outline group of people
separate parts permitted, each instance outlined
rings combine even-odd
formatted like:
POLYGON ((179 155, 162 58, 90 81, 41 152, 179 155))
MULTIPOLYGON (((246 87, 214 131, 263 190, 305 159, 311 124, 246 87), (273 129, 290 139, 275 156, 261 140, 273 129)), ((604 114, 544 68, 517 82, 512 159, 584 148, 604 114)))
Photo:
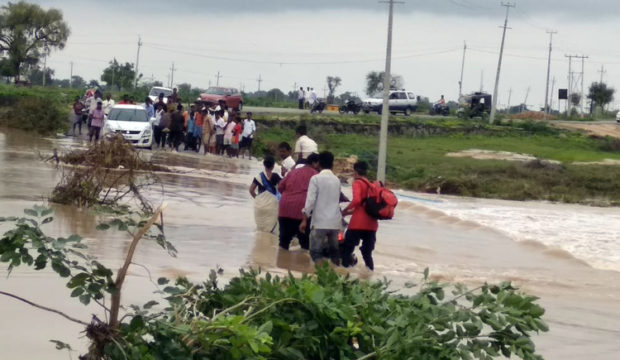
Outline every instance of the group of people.
POLYGON ((76 127, 78 131, 78 135, 82 135, 82 125, 86 124, 88 131, 89 142, 96 142, 99 140, 100 134, 105 118, 108 114, 111 108, 115 105, 115 101, 112 99, 110 94, 106 94, 105 101, 102 97, 100 90, 87 92, 83 101, 80 97, 76 97, 72 106, 73 113, 72 128, 72 135, 76 137, 76 127))
POLYGON ((314 105, 318 100, 317 95, 313 88, 307 87, 306 91, 302 86, 297 92, 298 106, 299 109, 312 109, 314 105))
POLYGON ((279 144, 278 151, 281 162, 281 171, 279 175, 275 170, 275 158, 269 155, 263 160, 264 170, 252 180, 249 191, 252 197, 256 197, 260 194, 269 193, 278 199, 279 247, 288 251, 292 240, 296 237, 301 248, 309 251, 313 262, 319 262, 326 258, 330 259, 333 264, 346 267, 354 265, 357 261, 353 254, 356 247, 362 243, 360 248, 365 265, 369 270, 375 270, 372 255, 375 246, 378 220, 367 214, 363 204, 371 185, 367 178, 368 164, 363 161, 355 162, 352 200, 342 194, 340 179, 333 173, 334 157, 330 152, 318 152, 317 143, 307 136, 307 128, 301 124, 296 130, 297 139, 293 149, 286 141, 279 144), (345 216, 352 216, 347 226, 344 220, 345 216), (342 202, 349 202, 348 206, 341 210, 342 202), (341 234, 346 225, 346 232, 341 234))
POLYGON ((164 101, 164 94, 161 92, 155 105, 147 97, 145 106, 150 117, 151 111, 155 117, 154 130, 154 147, 164 149, 168 147, 178 152, 180 144, 184 143, 184 150, 200 151, 201 145, 205 154, 209 153, 234 157, 245 156, 246 150, 251 160, 252 154, 252 142, 257 128, 251 112, 246 113, 244 120, 235 110, 228 108, 224 100, 220 100, 217 105, 210 107, 206 105, 191 105, 188 112, 184 110, 183 105, 170 98, 164 101))

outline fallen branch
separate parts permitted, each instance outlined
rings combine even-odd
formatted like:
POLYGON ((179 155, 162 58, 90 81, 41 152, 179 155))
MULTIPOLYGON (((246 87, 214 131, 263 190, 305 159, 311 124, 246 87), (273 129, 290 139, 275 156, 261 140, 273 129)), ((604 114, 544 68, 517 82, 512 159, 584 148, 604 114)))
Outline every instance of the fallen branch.
POLYGON ((82 325, 88 326, 89 324, 78 319, 72 317, 60 311, 37 304, 25 299, 13 294, 2 291, 0 291, 0 294, 10 297, 23 302, 34 307, 50 312, 57 314, 69 320, 82 325))
POLYGON ((118 319, 120 307, 121 294, 122 286, 126 276, 128 269, 132 262, 133 257, 138 244, 141 239, 155 222, 166 207, 163 203, 156 211, 146 224, 135 235, 129 249, 123 266, 119 271, 114 285, 115 285, 116 290, 111 296, 110 319, 110 326, 114 328, 118 327, 119 323, 118 319))

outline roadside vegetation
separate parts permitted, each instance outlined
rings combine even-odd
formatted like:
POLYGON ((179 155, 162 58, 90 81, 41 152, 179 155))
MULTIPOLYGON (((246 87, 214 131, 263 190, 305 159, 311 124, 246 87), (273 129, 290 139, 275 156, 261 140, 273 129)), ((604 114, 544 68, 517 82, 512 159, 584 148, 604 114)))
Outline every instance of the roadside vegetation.
POLYGON ((75 96, 79 96, 80 90, 70 89, 65 89, 61 90, 52 88, 36 87, 31 88, 21 87, 15 87, 11 85, 0 84, 0 127, 5 127, 35 132, 44 135, 54 134, 67 129, 69 125, 68 119, 68 115, 71 109, 70 106, 75 96))

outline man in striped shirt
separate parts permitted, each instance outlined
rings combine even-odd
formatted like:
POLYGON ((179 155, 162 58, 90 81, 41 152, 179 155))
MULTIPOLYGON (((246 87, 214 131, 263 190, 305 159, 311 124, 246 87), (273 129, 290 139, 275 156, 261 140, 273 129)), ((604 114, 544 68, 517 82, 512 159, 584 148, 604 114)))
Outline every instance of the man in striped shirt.
POLYGON ((299 228, 303 218, 302 210, 305 204, 310 179, 317 174, 318 162, 318 154, 311 154, 306 161, 306 165, 300 168, 295 169, 289 172, 278 185, 278 189, 281 194, 278 217, 279 223, 279 246, 283 249, 288 250, 293 237, 297 236, 300 245, 304 250, 309 250, 309 243, 308 230, 301 232, 299 228))

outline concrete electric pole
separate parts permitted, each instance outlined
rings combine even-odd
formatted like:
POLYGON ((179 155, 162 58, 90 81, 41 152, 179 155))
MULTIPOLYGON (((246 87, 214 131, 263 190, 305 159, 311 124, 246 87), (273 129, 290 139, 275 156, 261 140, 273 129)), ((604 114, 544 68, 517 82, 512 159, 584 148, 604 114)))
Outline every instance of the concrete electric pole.
POLYGON ((221 72, 219 70, 216 75, 216 86, 220 87, 219 86, 219 79, 223 76, 219 73, 221 72))
POLYGON ((549 50, 548 61, 547 72, 546 81, 545 102, 545 119, 547 114, 549 114, 549 91, 550 71, 551 61, 552 47, 553 35, 558 33, 555 31, 551 30, 546 32, 550 35, 549 50))
POLYGON ((393 0, 380 2, 389 4, 388 28, 386 54, 386 59, 383 88, 383 101, 380 127, 379 148, 377 170, 377 180, 385 183, 386 177, 387 145, 388 126, 389 114, 389 102, 388 102, 391 80, 391 63, 392 41, 393 13, 393 8, 395 3, 403 3, 393 0))
POLYGON ((598 83, 602 84, 603 83, 603 79, 604 75, 607 71, 605 70, 604 65, 601 65, 601 70, 597 71, 600 73, 600 82, 598 83))
POLYGON ((466 42, 464 44, 462 61, 461 72, 459 83, 459 97, 461 97, 463 93, 462 94, 462 89, 464 72, 465 60, 467 47, 466 42))
POLYGON ((174 74, 175 70, 178 70, 175 67, 174 62, 172 62, 170 77, 170 88, 172 88, 174 84, 174 74))
POLYGON ((508 21, 509 12, 510 8, 516 7, 515 3, 502 3, 502 6, 506 7, 506 13, 505 22, 503 28, 503 32, 498 63, 497 71, 492 102, 492 106, 490 115, 489 119, 490 123, 493 123, 497 109, 497 103, 498 91, 501 69, 505 39, 508 21))
POLYGON ((137 87, 138 82, 139 78, 139 66, 140 50, 142 45, 141 38, 139 35, 138 44, 137 55, 135 67, 135 82, 134 87, 137 87))
POLYGON ((261 82, 262 84, 263 80, 260 74, 259 75, 259 76, 257 80, 258 84, 258 92, 260 92, 261 82))

